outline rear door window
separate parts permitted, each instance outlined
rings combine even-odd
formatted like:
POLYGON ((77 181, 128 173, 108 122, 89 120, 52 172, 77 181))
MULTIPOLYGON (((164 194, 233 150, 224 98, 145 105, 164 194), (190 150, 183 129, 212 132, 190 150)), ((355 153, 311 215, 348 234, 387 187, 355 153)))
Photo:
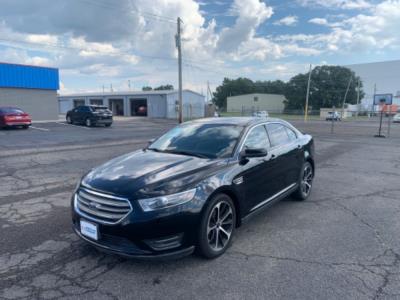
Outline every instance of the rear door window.
POLYGON ((295 132, 291 129, 285 126, 285 128, 289 137, 290 141, 295 141, 297 138, 297 136, 295 132))
POLYGON ((287 127, 281 124, 275 123, 271 123, 273 124, 267 124, 267 129, 269 137, 271 142, 271 146, 274 147, 281 146, 290 143, 291 141, 286 129, 287 127))

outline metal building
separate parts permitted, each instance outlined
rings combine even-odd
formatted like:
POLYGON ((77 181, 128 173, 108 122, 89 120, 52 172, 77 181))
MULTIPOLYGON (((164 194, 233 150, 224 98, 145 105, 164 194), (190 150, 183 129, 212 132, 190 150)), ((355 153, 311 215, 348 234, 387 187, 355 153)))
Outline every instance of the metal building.
POLYGON ((284 109, 284 102, 286 99, 283 95, 275 94, 252 93, 252 94, 233 96, 227 98, 227 112, 235 112, 262 111, 266 111, 276 113, 282 113, 284 109))
POLYGON ((357 76, 360 76, 363 84, 363 90, 365 93, 364 99, 361 98, 362 110, 374 111, 373 98, 374 94, 393 94, 393 104, 400 105, 400 78, 399 74, 400 66, 400 60, 394 60, 392 61, 386 61, 369 63, 348 65, 346 66, 356 73, 357 76))
POLYGON ((30 114, 33 120, 58 120, 57 90, 59 89, 59 74, 58 69, 53 68, 32 66, 4 63, 0 63, 0 106, 8 106, 17 107, 25 111, 30 114))
MULTIPOLYGON (((133 116, 142 115, 142 108, 145 107, 146 115, 153 118, 167 118, 172 119, 177 118, 178 110, 178 90, 164 90, 156 91, 152 91, 139 91, 96 93, 82 93, 66 95, 62 95, 58 97, 59 103, 59 113, 64 114, 69 110, 80 105, 100 105, 107 106, 117 116, 133 116)), ((183 112, 184 118, 197 118, 204 117, 205 111, 205 96, 190 90, 183 90, 183 112)))

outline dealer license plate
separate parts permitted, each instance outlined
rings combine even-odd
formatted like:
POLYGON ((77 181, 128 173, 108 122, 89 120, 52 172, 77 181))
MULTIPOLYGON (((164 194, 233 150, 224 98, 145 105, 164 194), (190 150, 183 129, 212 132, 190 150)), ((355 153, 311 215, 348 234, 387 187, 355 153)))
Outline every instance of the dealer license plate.
POLYGON ((97 224, 92 223, 82 220, 80 220, 80 224, 81 234, 94 240, 98 240, 99 237, 98 228, 97 224))

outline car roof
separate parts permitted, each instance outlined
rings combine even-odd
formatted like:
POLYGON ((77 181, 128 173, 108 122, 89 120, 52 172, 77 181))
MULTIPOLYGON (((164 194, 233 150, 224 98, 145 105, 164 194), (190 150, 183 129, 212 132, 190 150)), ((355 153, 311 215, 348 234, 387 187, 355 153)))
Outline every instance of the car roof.
POLYGON ((245 126, 250 126, 255 125, 261 123, 271 122, 275 122, 277 121, 286 123, 286 122, 280 119, 267 117, 268 118, 252 117, 217 117, 215 118, 207 118, 195 120, 190 122, 191 123, 195 123, 216 124, 232 125, 245 126))

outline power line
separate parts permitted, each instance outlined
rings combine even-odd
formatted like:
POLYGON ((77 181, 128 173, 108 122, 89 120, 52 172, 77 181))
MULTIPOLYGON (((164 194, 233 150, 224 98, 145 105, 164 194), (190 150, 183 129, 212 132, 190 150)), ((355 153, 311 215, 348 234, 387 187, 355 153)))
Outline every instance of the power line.
MULTIPOLYGON (((130 1, 129 0, 130 7, 131 5, 131 10, 144 18, 156 20, 162 22, 172 23, 175 24, 175 20, 171 18, 159 15, 149 12, 141 10, 138 9, 135 4, 130 1)), ((93 5, 99 7, 111 9, 119 11, 124 11, 123 9, 110 3, 106 3, 101 1, 84 0, 80 0, 80 1, 90 5, 93 5)))
MULTIPOLYGON (((131 52, 125 51, 120 50, 116 48, 116 53, 106 53, 100 50, 91 48, 90 45, 86 48, 82 47, 68 46, 60 44, 50 43, 39 43, 22 40, 0 38, 0 43, 2 42, 26 44, 35 46, 39 48, 44 48, 41 46, 45 46, 49 48, 60 49, 64 50, 85 51, 93 52, 101 54, 105 56, 116 56, 122 54, 131 55, 143 58, 149 59, 166 60, 175 61, 176 58, 164 56, 154 56, 131 52)), ((32 49, 25 47, 18 47, 25 50, 32 51, 32 49)), ((5 45, 12 48, 16 46, 10 45, 5 45)))

